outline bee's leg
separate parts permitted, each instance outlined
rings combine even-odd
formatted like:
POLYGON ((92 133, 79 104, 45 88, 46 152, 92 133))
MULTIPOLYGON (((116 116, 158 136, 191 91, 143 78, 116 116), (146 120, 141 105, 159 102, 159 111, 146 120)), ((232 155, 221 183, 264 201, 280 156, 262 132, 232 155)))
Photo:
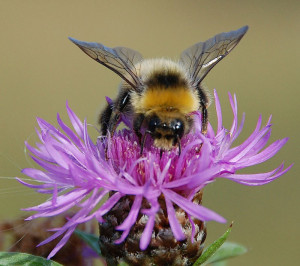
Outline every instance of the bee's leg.
POLYGON ((101 132, 102 136, 106 136, 107 134, 108 129, 110 120, 112 114, 113 108, 113 103, 111 103, 107 105, 107 106, 100 115, 99 120, 99 121, 101 128, 101 132))
MULTIPOLYGON (((110 103, 104 110, 100 116, 101 131, 102 135, 107 135, 108 131, 112 137, 113 136, 121 117, 121 115, 128 103, 130 99, 130 95, 128 92, 124 92, 126 93, 121 94, 114 103, 110 103)), ((108 159, 107 152, 107 146, 105 151, 106 155, 107 160, 108 159)))
POLYGON ((114 106, 110 119, 108 129, 111 135, 112 137, 118 125, 121 118, 121 115, 126 107, 130 100, 130 94, 127 92, 120 94, 116 101, 116 103, 114 106))
POLYGON ((202 133, 205 134, 206 134, 207 130, 208 120, 208 115, 207 108, 208 107, 204 106, 202 108, 202 133))
MULTIPOLYGON (((99 121, 101 128, 101 134, 102 136, 106 136, 107 135, 113 110, 113 103, 109 103, 105 109, 104 109, 100 115, 99 120, 99 121)), ((106 144, 105 151, 105 157, 107 161, 109 159, 108 156, 107 152, 108 148, 106 144)))
POLYGON ((208 98, 205 93, 203 89, 200 84, 197 87, 199 99, 202 115, 202 132, 204 135, 207 131, 208 117, 207 106, 208 108, 208 98))
POLYGON ((125 92, 118 97, 115 102, 111 103, 108 104, 108 105, 101 114, 100 117, 99 121, 101 126, 101 131, 102 135, 106 136, 109 130, 110 133, 112 137, 113 135, 119 122, 121 115, 128 103, 130 99, 130 96, 128 92, 125 92))
POLYGON ((139 140, 139 143, 141 146, 142 142, 142 135, 140 131, 141 127, 145 117, 144 114, 139 114, 134 118, 133 125, 133 129, 139 140))
POLYGON ((146 138, 149 133, 149 132, 146 131, 143 137, 143 141, 142 139, 140 146, 141 147, 140 151, 140 155, 142 156, 144 147, 146 140, 146 138))
POLYGON ((177 134, 176 139, 176 141, 178 145, 178 154, 180 157, 181 153, 181 149, 182 151, 181 144, 181 140, 179 136, 177 134))
POLYGON ((160 149, 160 158, 161 160, 164 150, 163 149, 160 149))

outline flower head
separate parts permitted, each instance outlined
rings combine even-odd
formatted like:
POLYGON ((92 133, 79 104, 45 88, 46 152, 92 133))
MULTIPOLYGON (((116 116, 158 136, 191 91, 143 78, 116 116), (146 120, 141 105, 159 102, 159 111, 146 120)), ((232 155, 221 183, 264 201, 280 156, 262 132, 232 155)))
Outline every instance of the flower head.
POLYGON ((238 125, 236 97, 229 96, 234 118, 230 131, 223 126, 221 108, 217 94, 215 91, 215 102, 218 121, 216 132, 209 123, 206 136, 201 133, 201 116, 199 112, 194 113, 194 130, 182 138, 182 151, 179 157, 176 149, 163 153, 161 158, 160 151, 151 144, 152 140, 148 139, 142 156, 140 156, 140 149, 137 138, 131 129, 124 129, 117 132, 114 136, 106 138, 100 137, 94 143, 88 133, 86 121, 82 122, 67 105, 67 109, 73 129, 69 128, 57 115, 59 129, 39 118, 37 119, 40 129, 37 133, 41 142, 36 144, 37 148, 26 145, 31 154, 32 159, 44 169, 42 170, 27 168, 22 172, 41 184, 35 185, 19 180, 22 184, 35 189, 40 193, 52 193, 52 198, 44 203, 25 210, 37 212, 27 220, 38 218, 54 216, 65 212, 75 206, 79 209, 62 227, 53 229, 55 233, 39 245, 44 244, 62 235, 60 242, 49 255, 49 259, 66 243, 72 233, 78 225, 95 218, 101 223, 104 215, 108 213, 123 197, 131 196, 132 202, 127 217, 115 228, 123 233, 116 243, 120 243, 125 240, 140 214, 145 216, 145 226, 140 241, 140 249, 145 250, 149 244, 155 223, 155 218, 164 203, 170 227, 176 240, 182 240, 186 237, 176 216, 174 206, 180 207, 188 216, 192 228, 196 227, 192 217, 202 221, 214 220, 218 222, 227 221, 218 214, 194 202, 193 199, 202 188, 217 178, 226 178, 245 185, 261 185, 270 182, 288 171, 291 166, 285 169, 282 164, 271 172, 255 174, 236 174, 237 170, 266 161, 279 151, 286 142, 287 138, 276 141, 264 149, 271 133, 270 118, 265 126, 261 127, 261 117, 259 117, 255 130, 241 145, 233 146, 235 140, 241 132, 244 122, 244 115, 240 125, 238 125), (106 195, 110 195, 103 205, 98 204, 106 195), (106 148, 109 160, 106 158, 106 148))

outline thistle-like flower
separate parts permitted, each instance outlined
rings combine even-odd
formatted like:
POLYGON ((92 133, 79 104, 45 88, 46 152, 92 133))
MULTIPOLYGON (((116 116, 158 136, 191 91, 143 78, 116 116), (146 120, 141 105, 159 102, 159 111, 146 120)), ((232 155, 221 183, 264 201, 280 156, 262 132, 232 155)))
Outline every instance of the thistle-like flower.
POLYGON ((41 142, 36 144, 37 149, 26 144, 32 158, 43 170, 28 168, 22 172, 40 183, 36 185, 26 183, 19 179, 20 183, 35 189, 40 193, 51 193, 53 198, 40 205, 25 209, 29 211, 37 211, 28 220, 37 218, 54 216, 65 212, 76 205, 78 210, 63 227, 53 229, 54 234, 39 245, 45 244, 58 237, 63 235, 59 243, 47 257, 50 258, 66 243, 77 225, 95 218, 100 222, 100 247, 112 265, 121 259, 134 264, 148 263, 177 265, 191 265, 201 253, 206 234, 204 222, 211 220, 223 223, 227 221, 218 214, 201 205, 202 189, 217 178, 226 178, 245 185, 262 185, 270 182, 288 171, 291 166, 285 169, 283 164, 270 172, 254 174, 236 174, 237 170, 264 162, 276 154, 287 141, 287 138, 276 141, 264 149, 271 133, 270 118, 265 126, 261 127, 262 120, 260 116, 255 130, 242 144, 233 147, 233 143, 240 133, 244 123, 244 116, 238 126, 236 97, 229 96, 234 118, 230 131, 223 126, 221 108, 217 94, 215 91, 215 103, 218 122, 216 132, 209 123, 206 136, 201 133, 201 114, 194 112, 194 128, 192 132, 183 137, 181 143, 182 151, 179 157, 176 149, 165 152, 161 155, 159 150, 152 145, 150 139, 146 142, 144 152, 141 157, 137 138, 131 129, 120 130, 113 136, 105 138, 100 136, 94 144, 88 133, 86 121, 82 122, 67 105, 67 110, 74 130, 65 125, 58 115, 57 120, 60 128, 56 128, 42 119, 37 119, 40 129, 37 133, 41 142), (108 199, 101 205, 100 203, 108 194, 108 199))

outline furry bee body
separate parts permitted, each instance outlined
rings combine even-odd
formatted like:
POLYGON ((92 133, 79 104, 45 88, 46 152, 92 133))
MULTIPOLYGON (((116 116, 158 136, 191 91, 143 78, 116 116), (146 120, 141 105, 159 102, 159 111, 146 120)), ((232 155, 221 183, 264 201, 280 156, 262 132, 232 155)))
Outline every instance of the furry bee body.
POLYGON ((181 135, 187 134, 191 129, 193 120, 190 114, 194 111, 200 109, 200 101, 198 91, 189 86, 189 80, 183 67, 178 63, 165 59, 153 59, 143 61, 136 67, 138 70, 138 75, 144 83, 144 87, 142 91, 138 92, 134 91, 130 91, 131 106, 132 116, 138 121, 144 117, 142 125, 136 123, 135 130, 138 136, 141 127, 146 128, 146 134, 150 134, 154 140, 154 145, 164 150, 169 150, 179 142, 171 122, 178 120, 182 129, 181 135), (154 130, 149 130, 148 125, 152 119, 156 119, 159 123, 154 130))
POLYGON ((147 134, 152 137, 154 145, 162 150, 169 150, 176 146, 181 150, 180 139, 190 131, 193 125, 192 113, 197 110, 202 110, 202 132, 206 134, 207 124, 207 108, 209 104, 209 99, 201 83, 210 70, 234 48, 249 28, 245 26, 235 31, 221 33, 206 41, 197 43, 184 51, 178 62, 166 59, 154 59, 144 60, 139 53, 131 49, 122 47, 110 48, 98 43, 91 43, 83 42, 70 38, 79 48, 96 61, 118 74, 123 80, 120 86, 118 97, 106 107, 100 116, 101 131, 102 135, 113 134, 120 120, 121 113, 132 120, 133 129, 139 139, 142 153, 147 134))
POLYGON ((188 78, 183 68, 177 63, 170 60, 162 59, 155 59, 151 60, 145 60, 139 65, 140 72, 139 74, 144 81, 145 87, 141 94, 133 91, 131 93, 132 104, 136 113, 147 113, 155 112, 170 113, 179 112, 186 115, 200 108, 199 97, 198 92, 189 86, 188 78))

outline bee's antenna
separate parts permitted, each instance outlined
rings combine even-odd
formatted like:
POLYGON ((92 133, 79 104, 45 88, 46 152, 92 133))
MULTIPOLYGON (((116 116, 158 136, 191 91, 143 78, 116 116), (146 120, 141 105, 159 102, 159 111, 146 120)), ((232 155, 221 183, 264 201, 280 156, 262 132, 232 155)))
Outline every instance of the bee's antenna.
POLYGON ((176 135, 178 146, 179 153, 178 156, 180 156, 181 152, 181 141, 178 135, 176 135))
POLYGON ((160 160, 162 158, 163 150, 164 149, 160 149, 160 160))

